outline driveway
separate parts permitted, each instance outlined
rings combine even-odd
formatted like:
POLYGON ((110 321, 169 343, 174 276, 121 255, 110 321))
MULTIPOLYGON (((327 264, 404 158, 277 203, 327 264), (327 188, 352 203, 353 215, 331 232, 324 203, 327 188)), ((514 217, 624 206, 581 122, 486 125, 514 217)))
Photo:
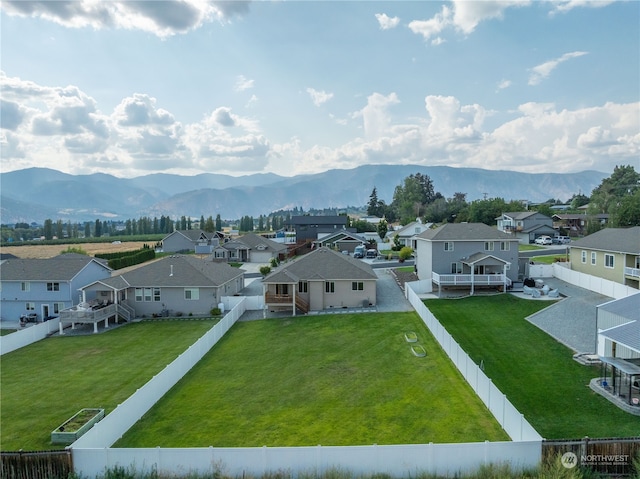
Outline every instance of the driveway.
POLYGON ((596 306, 612 300, 612 298, 564 282, 556 278, 544 278, 544 282, 552 289, 557 288, 564 299, 530 316, 526 319, 569 348, 578 353, 596 353, 596 306))

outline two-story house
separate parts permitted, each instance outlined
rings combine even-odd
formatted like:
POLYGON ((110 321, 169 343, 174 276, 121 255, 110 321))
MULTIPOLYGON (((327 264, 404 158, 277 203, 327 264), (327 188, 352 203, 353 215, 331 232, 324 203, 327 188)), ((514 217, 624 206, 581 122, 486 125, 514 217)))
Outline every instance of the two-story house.
POLYGON ((287 231, 296 233, 296 242, 299 243, 314 241, 324 234, 330 234, 342 230, 349 231, 355 233, 356 228, 347 228, 348 217, 343 215, 321 216, 303 216, 293 216, 285 225, 287 231))
POLYGON ((110 277, 111 270, 106 263, 89 256, 69 253, 46 259, 26 259, 14 258, 3 260, 0 266, 0 278, 1 298, 0 309, 3 320, 18 320, 23 315, 35 315, 39 321, 51 316, 56 316, 63 310, 81 302, 80 288, 91 282, 110 277))
POLYGON ((534 211, 524 211, 522 212, 507 212, 496 218, 498 230, 512 235, 524 244, 533 243, 537 237, 544 235, 555 236, 557 232, 553 227, 553 219, 541 213, 534 211))
POLYGON ((304 313, 329 309, 336 309, 375 306, 377 297, 376 288, 377 276, 370 265, 360 260, 325 247, 321 247, 281 267, 264 278, 263 283, 265 307, 271 310, 291 310, 294 316, 298 310, 304 313))
POLYGON ((437 285, 440 292, 443 287, 452 287, 469 289, 472 295, 478 287, 487 287, 506 290, 518 279, 518 240, 512 235, 503 232, 482 223, 450 223, 425 231, 416 237, 416 266, 419 279, 429 282, 430 286, 426 292, 432 291, 432 285, 437 285))
POLYGON ((571 269, 639 289, 640 277, 640 225, 629 228, 605 228, 583 238, 574 241, 570 246, 570 255, 571 269))

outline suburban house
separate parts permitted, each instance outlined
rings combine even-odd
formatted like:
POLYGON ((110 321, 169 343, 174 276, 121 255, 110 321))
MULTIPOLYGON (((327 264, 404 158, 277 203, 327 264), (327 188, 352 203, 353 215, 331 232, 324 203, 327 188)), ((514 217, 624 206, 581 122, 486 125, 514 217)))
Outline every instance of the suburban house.
POLYGON ((629 296, 608 302, 597 306, 597 346, 598 356, 602 364, 602 375, 595 390, 616 404, 623 402, 622 408, 640 416, 640 293, 629 296))
POLYGON ((326 247, 339 251, 346 251, 350 253, 353 253, 356 246, 369 244, 368 238, 360 234, 351 232, 344 230, 340 230, 340 231, 324 235, 323 235, 313 243, 313 248, 326 247))
POLYGON ((162 241, 163 251, 172 253, 185 252, 194 252, 198 254, 210 254, 216 246, 218 246, 224 239, 224 234, 219 232, 210 233, 199 229, 191 230, 176 230, 165 237, 162 241))
POLYGON ((512 235, 520 241, 520 243, 526 244, 533 243, 537 237, 544 235, 551 236, 555 236, 557 232, 554 228, 552 218, 536 211, 524 211, 522 212, 507 212, 496 218, 498 230, 512 235))
POLYGON ((583 238, 574 241, 570 246, 570 255, 571 269, 633 287, 638 289, 640 281, 640 225, 629 228, 605 228, 583 238))
POLYGON ((108 320, 117 316, 125 320, 130 320, 135 318, 171 315, 184 315, 202 316, 210 314, 211 309, 218 306, 223 296, 230 296, 239 293, 244 287, 244 270, 232 267, 228 264, 215 262, 192 255, 174 255, 144 264, 137 268, 119 275, 85 284, 81 291, 83 300, 81 304, 61 312, 60 317, 61 324, 86 323, 96 323, 104 320, 108 326, 108 320))
POLYGON ((106 263, 86 255, 70 253, 46 259, 28 259, 12 258, 4 260, 0 263, 0 280, 1 296, 0 309, 3 320, 17 320, 24 315, 31 315, 29 319, 41 321, 45 318, 57 315, 63 310, 81 302, 79 290, 88 283, 110 277, 111 270, 106 263))
POLYGON ((518 279, 518 240, 512 235, 503 232, 482 223, 448 223, 433 229, 426 230, 416 237, 416 268, 419 279, 428 282, 428 292, 432 291, 432 284, 437 285, 439 289, 452 287, 469 289, 472 295, 477 287, 488 287, 506 290, 518 279))
POLYGON ((296 243, 303 243, 316 240, 323 234, 327 234, 336 232, 340 230, 344 230, 356 233, 356 228, 347 228, 348 217, 343 215, 335 216, 306 216, 293 216, 290 220, 286 222, 285 226, 288 232, 296 232, 296 243))
POLYGON ((420 234, 432 227, 433 223, 422 223, 421 219, 417 217, 416 221, 410 223, 396 230, 388 232, 386 235, 386 239, 393 245, 397 235, 401 246, 411 247, 415 252, 416 246, 416 237, 420 234))
POLYGON ((294 316, 298 310, 304 313, 321 310, 376 306, 376 286, 377 276, 369 264, 325 247, 321 247, 279 268, 263 279, 263 284, 265 308, 272 311, 279 310, 291 310, 294 316))
POLYGON ((609 218, 608 214, 587 215, 586 213, 560 213, 552 215, 553 225, 555 229, 563 228, 568 232, 568 236, 575 237, 580 237, 585 235, 589 221, 596 222, 603 226, 607 224, 609 218))
POLYGON ((286 258, 288 251, 288 247, 284 244, 253 233, 249 233, 240 237, 230 240, 215 247, 212 252, 212 256, 215 261, 262 263, 269 264, 272 258, 279 260, 286 258))

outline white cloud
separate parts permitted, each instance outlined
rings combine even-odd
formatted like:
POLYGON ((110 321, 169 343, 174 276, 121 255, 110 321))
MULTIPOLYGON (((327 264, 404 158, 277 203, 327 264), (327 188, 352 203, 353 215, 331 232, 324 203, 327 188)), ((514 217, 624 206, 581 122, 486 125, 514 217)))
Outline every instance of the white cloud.
POLYGON ((252 79, 248 79, 243 75, 238 75, 234 87, 235 91, 239 91, 237 92, 244 91, 250 89, 254 87, 254 80, 252 79))
POLYGON ((452 21, 452 11, 447 6, 443 6, 441 11, 432 18, 427 20, 415 20, 410 22, 408 26, 411 31, 422 36, 426 42, 435 37, 437 38, 441 32, 451 25, 452 21))
POLYGON ((333 93, 328 93, 324 91, 315 90, 314 88, 307 88, 306 91, 310 96, 315 106, 319 106, 325 103, 333 97, 333 93))
POLYGON ((513 83, 509 80, 505 80, 503 79, 498 83, 497 88, 499 90, 503 90, 509 88, 512 84, 513 83))
POLYGON ((602 8, 614 3, 614 0, 555 0, 552 4, 554 7, 552 11, 550 12, 552 15, 556 13, 565 13, 575 8, 589 7, 590 8, 602 8))
POLYGON ((375 16, 378 21, 381 30, 387 30, 392 29, 398 26, 400 21, 399 17, 390 17, 383 13, 384 14, 375 14, 375 16))
POLYGON ((370 138, 380 137, 387 132, 391 124, 391 119, 388 113, 389 107, 400 102, 395 92, 385 96, 379 93, 374 93, 367 98, 367 104, 359 113, 363 119, 365 137, 370 138))
POLYGON ((571 59, 580 57, 589 54, 586 52, 576 51, 574 52, 567 53, 556 59, 551 60, 536 66, 531 69, 531 73, 529 79, 528 84, 533 86, 537 85, 547 78, 548 78, 552 71, 562 63, 571 59))
POLYGON ((104 1, 86 0, 64 1, 37 1, 7 0, 2 2, 2 8, 10 15, 40 17, 70 28, 81 28, 90 27, 94 29, 117 28, 150 32, 162 38, 186 32, 200 27, 205 23, 215 20, 223 22, 235 15, 240 15, 248 12, 248 1, 219 2, 194 0, 132 1, 104 1))

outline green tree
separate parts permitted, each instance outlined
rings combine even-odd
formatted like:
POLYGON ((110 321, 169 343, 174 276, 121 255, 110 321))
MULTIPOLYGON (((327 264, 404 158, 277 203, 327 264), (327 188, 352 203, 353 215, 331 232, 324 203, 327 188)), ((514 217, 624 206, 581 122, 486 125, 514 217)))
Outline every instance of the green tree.
POLYGON ((388 231, 388 224, 386 220, 384 219, 380 219, 382 220, 378 223, 377 229, 378 235, 383 241, 388 231))
POLYGON ((413 253, 413 249, 411 247, 405 246, 400 249, 398 256, 400 261, 400 262, 404 262, 406 260, 410 258, 413 253))
POLYGON ((216 231, 222 231, 222 222, 220 214, 217 214, 216 217, 215 221, 215 225, 216 231))
POLYGON ((588 209, 589 214, 596 214, 603 213, 614 214, 622 199, 627 196, 632 196, 640 186, 640 173, 636 172, 633 166, 630 165, 626 166, 616 166, 611 176, 602 180, 601 184, 592 191, 588 209))
POLYGON ((371 194, 369 200, 367 207, 367 214, 371 216, 383 217, 385 213, 386 206, 384 202, 378 198, 377 193, 377 189, 374 185, 374 187, 371 194))
POLYGON ((206 232, 214 232, 215 230, 215 226, 214 221, 212 216, 209 216, 204 224, 204 227, 201 226, 201 230, 202 229, 206 232))
POLYGON ((398 217, 403 224, 407 224, 422 216, 425 206, 431 203, 437 198, 443 196, 434 192, 433 183, 429 176, 418 173, 409 176, 405 178, 402 185, 398 185, 395 189, 392 204, 398 217))
POLYGON ((640 188, 636 188, 633 194, 624 196, 619 202, 616 208, 614 209, 612 217, 610 217, 611 227, 623 227, 640 226, 640 188))
POLYGON ((53 221, 50 219, 46 219, 44 222, 44 227, 43 234, 45 238, 45 240, 51 240, 53 237, 53 221))
POLYGON ((506 202, 501 198, 494 198, 490 199, 485 199, 473 201, 469 206, 469 221, 475 223, 484 223, 491 226, 497 224, 496 218, 504 212, 507 211, 506 202))

